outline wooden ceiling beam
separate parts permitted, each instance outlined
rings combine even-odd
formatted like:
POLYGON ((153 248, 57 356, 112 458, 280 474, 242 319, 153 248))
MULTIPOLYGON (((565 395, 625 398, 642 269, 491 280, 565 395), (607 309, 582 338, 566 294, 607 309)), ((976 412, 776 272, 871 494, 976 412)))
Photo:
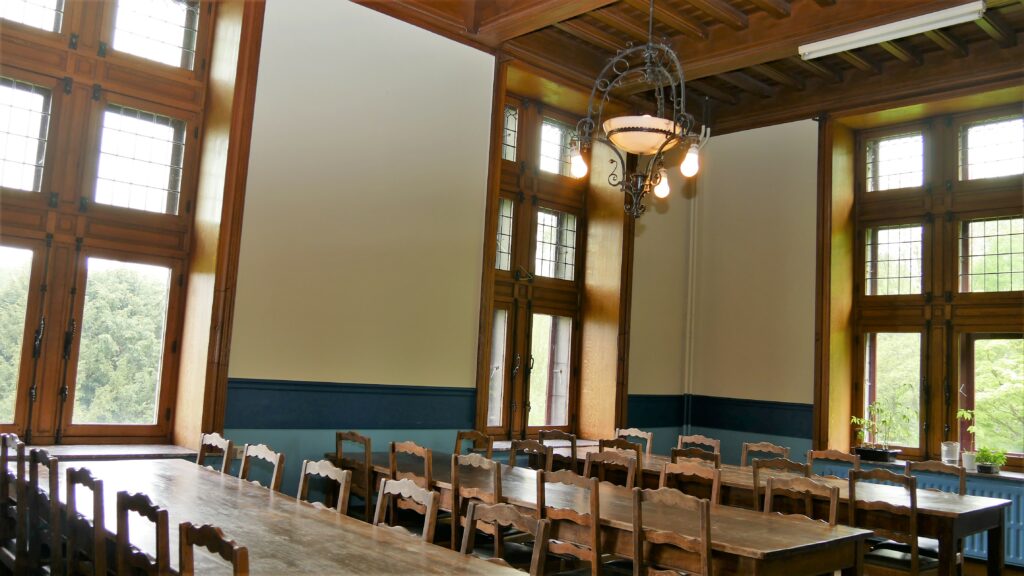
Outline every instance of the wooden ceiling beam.
POLYGON ((479 41, 495 47, 511 39, 545 28, 554 24, 615 3, 618 0, 576 0, 569 2, 562 0, 538 0, 525 6, 523 2, 516 3, 514 9, 510 9, 500 16, 481 22, 477 37, 479 41))
POLYGON ((1008 48, 1016 45, 1016 36, 1012 27, 995 11, 988 10, 981 19, 975 21, 975 23, 1003 48, 1008 48))
POLYGON ((739 100, 733 95, 717 88, 704 81, 696 80, 687 83, 687 87, 697 91, 704 95, 716 100, 732 105, 738 104, 739 100))
POLYGON ((790 2, 787 0, 752 0, 753 4, 776 18, 784 18, 790 16, 790 2))
POLYGON ((742 11, 738 10, 723 0, 686 0, 692 5, 696 7, 718 21, 735 30, 744 30, 748 28, 748 18, 742 11))
POLYGON ((588 24, 580 18, 574 19, 555 24, 555 27, 580 39, 588 43, 613 53, 625 46, 620 39, 615 36, 610 34, 599 28, 588 24))
MULTIPOLYGON (((656 20, 682 34, 692 38, 702 40, 707 38, 708 34, 707 28, 702 24, 694 19, 684 14, 669 10, 655 3, 654 11, 656 20)), ((647 14, 649 10, 649 3, 645 0, 624 0, 625 4, 630 6, 642 13, 647 14)))
POLYGON ((608 9, 590 12, 588 16, 627 34, 634 39, 642 43, 646 43, 648 39, 648 31, 646 27, 641 25, 619 13, 608 9))
POLYGON ((803 69, 815 75, 829 83, 838 83, 842 81, 842 74, 837 70, 818 60, 804 60, 798 56, 793 56, 789 60, 803 69))
POLYGON ((836 1, 837 0, 816 0, 817 4, 824 7, 835 5, 836 1))
POLYGON ((871 74, 877 74, 881 72, 881 68, 879 64, 870 59, 862 53, 851 51, 838 52, 836 55, 844 60, 859 70, 871 74))
POLYGON ((897 41, 882 42, 879 46, 898 59, 902 62, 914 66, 918 66, 923 62, 919 53, 907 44, 897 42, 897 41))
POLYGON ((803 90, 805 86, 805 82, 799 76, 787 73, 774 66, 767 64, 759 64, 751 67, 750 69, 782 85, 799 90, 803 90))
POLYGON ((966 44, 946 31, 938 30, 925 32, 925 36, 945 51, 955 57, 964 57, 968 55, 968 48, 966 44))
POLYGON ((742 72, 730 72, 719 75, 718 78, 741 89, 759 96, 763 98, 771 97, 775 92, 772 87, 742 72))

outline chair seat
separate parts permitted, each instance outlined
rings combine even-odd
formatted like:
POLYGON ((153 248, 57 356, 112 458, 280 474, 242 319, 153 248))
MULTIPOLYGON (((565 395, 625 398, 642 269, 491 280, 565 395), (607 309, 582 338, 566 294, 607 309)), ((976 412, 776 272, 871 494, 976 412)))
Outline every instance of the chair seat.
MULTIPOLYGON (((939 543, 937 539, 919 537, 918 541, 919 555, 926 556, 932 558, 939 558, 939 543)), ((904 552, 909 554, 911 550, 911 545, 890 540, 885 540, 871 549, 883 549, 904 552)))
MULTIPOLYGON (((866 564, 876 565, 882 567, 906 571, 910 570, 912 557, 910 553, 895 550, 880 548, 866 553, 864 559, 866 564)), ((936 569, 939 563, 935 558, 919 555, 919 569, 922 571, 936 569)))
MULTIPOLYGON (((503 545, 504 551, 503 558, 507 563, 514 567, 528 566, 531 564, 534 550, 533 546, 528 544, 504 541, 503 545)), ((493 539, 488 537, 485 541, 484 535, 477 534, 477 541, 483 541, 483 545, 474 548, 473 555, 483 558, 490 558, 494 557, 493 539)))

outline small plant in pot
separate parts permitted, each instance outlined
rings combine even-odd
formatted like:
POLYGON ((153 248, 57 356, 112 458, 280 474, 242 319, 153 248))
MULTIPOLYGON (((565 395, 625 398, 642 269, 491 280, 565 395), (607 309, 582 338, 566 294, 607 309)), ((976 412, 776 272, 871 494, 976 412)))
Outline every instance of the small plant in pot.
MULTIPOLYGON (((977 472, 976 459, 976 454, 974 451, 976 426, 972 424, 966 428, 968 435, 969 443, 963 444, 964 450, 961 455, 963 467, 969 472, 977 472)), ((974 416, 973 410, 963 409, 958 409, 956 416, 957 420, 961 422, 973 422, 974 416)))
POLYGON ((1002 450, 982 447, 978 451, 976 456, 977 468, 978 472, 989 474, 998 474, 1001 466, 1006 463, 1006 452, 1002 450))
POLYGON ((889 444, 893 430, 898 417, 896 411, 885 405, 874 403, 867 406, 867 418, 852 416, 851 423, 857 427, 857 435, 860 446, 855 447, 854 451, 865 461, 893 462, 901 451, 897 449, 890 449, 889 444))

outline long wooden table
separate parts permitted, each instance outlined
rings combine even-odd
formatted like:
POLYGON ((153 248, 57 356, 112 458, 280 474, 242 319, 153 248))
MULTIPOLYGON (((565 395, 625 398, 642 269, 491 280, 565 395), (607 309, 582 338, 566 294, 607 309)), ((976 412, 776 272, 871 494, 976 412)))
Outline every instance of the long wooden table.
MULTIPOLYGON (((60 462, 60 499, 65 502, 65 469, 83 465, 104 482, 104 524, 112 535, 116 530, 116 493, 121 490, 146 493, 156 503, 169 511, 171 564, 177 568, 178 524, 185 521, 218 526, 231 538, 249 549, 250 573, 272 575, 295 574, 435 574, 439 575, 460 574, 474 575, 513 574, 517 572, 391 531, 327 511, 232 476, 224 475, 182 460, 137 460, 129 461, 60 462)), ((152 555, 156 550, 153 524, 135 515, 131 515, 131 541, 152 555)), ((196 552, 196 573, 224 573, 227 566, 223 560, 205 552, 196 552)), ((79 496, 80 512, 91 517, 91 494, 83 488, 79 496)))
MULTIPOLYGON (((803 522, 729 506, 717 506, 712 509, 712 546, 716 574, 810 575, 842 570, 847 574, 860 574, 864 540, 870 531, 841 526, 830 527, 818 522, 803 522)), ((630 489, 603 484, 600 494, 603 551, 632 557, 632 497, 630 489)), ((536 508, 536 471, 527 468, 503 467, 502 493, 513 505, 532 510, 536 508)), ((589 501, 585 490, 563 485, 547 485, 545 495, 547 502, 588 512, 589 501)), ((442 506, 451 508, 451 454, 433 452, 433 486, 441 495, 442 506)), ((696 534, 696 525, 679 524, 654 510, 645 511, 645 524, 658 528, 696 534)), ((379 475, 389 474, 389 453, 373 453, 374 471, 379 475)), ((468 484, 485 487, 490 481, 487 476, 467 471, 462 480, 468 484)), ((563 524, 554 536, 569 541, 582 541, 582 537, 563 524)), ((404 458, 399 462, 402 469, 411 470, 414 460, 404 458)))

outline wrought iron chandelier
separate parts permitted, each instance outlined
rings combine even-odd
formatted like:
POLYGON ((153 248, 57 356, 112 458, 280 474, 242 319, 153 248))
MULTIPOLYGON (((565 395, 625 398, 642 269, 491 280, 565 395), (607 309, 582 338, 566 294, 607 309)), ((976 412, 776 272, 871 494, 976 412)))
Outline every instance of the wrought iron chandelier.
MULTIPOLYGON (((687 150, 680 166, 681 175, 688 178, 695 175, 699 169, 699 151, 711 134, 706 117, 698 131, 694 117, 686 112, 684 74, 675 52, 667 44, 653 40, 654 0, 650 1, 649 40, 642 46, 627 45, 610 59, 596 79, 589 100, 587 117, 577 123, 577 134, 572 143, 570 171, 574 177, 581 178, 587 174, 588 167, 581 153, 600 141, 616 154, 610 161, 614 167, 608 178, 609 185, 621 188, 625 195, 624 208, 632 217, 640 217, 645 211, 644 197, 650 192, 663 199, 670 193, 663 154, 676 146, 687 150), (627 86, 648 85, 655 95, 656 115, 618 116, 602 120, 604 108, 613 90, 627 86), (626 161, 628 153, 640 156, 634 169, 630 170, 626 161)), ((705 117, 707 112, 707 102, 705 98, 705 117)))

